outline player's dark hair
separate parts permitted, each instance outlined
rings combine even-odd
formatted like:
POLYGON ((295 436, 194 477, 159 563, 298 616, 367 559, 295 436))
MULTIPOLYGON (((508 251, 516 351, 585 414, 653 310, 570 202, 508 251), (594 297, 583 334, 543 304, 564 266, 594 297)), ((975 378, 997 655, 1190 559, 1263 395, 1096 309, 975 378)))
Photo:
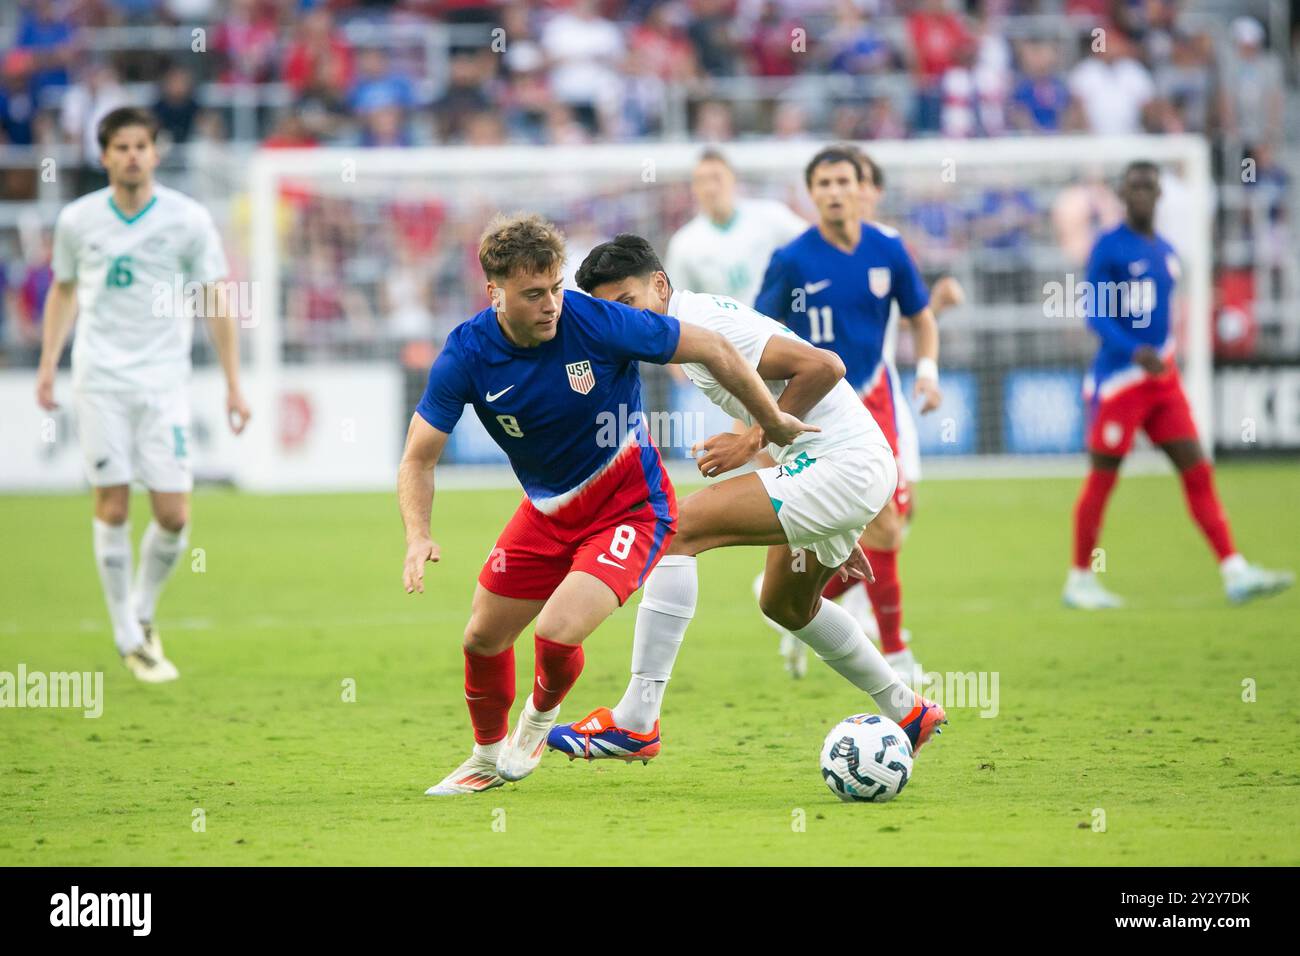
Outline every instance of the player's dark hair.
POLYGON ((1160 174, 1159 166, 1155 162, 1148 160, 1136 160, 1129 163, 1125 168, 1121 177, 1121 181, 1126 180, 1131 174, 1138 173, 1150 173, 1159 178, 1160 174))
POLYGON ((151 112, 143 108, 128 106, 115 109, 106 114, 99 122, 96 133, 101 152, 105 151, 113 137, 122 129, 134 126, 144 127, 148 131, 151 141, 156 141, 158 126, 157 120, 151 112))
POLYGON ((650 243, 642 237, 631 233, 624 233, 616 236, 613 240, 597 245, 586 257, 577 271, 575 279, 580 289, 590 294, 596 288, 610 282, 617 282, 630 277, 644 277, 660 271, 665 271, 658 256, 650 243))
POLYGON ((721 164, 729 170, 734 170, 730 162, 722 151, 712 147, 709 147, 702 151, 697 160, 697 165, 706 162, 716 162, 721 164))
POLYGON ((812 157, 805 169, 805 184, 810 189, 815 169, 824 164, 850 163, 855 170, 857 182, 861 182, 865 179, 860 153, 856 148, 842 145, 832 145, 822 149, 812 157))
POLYGON ((857 146, 848 147, 857 155, 868 177, 877 190, 884 190, 884 178, 883 171, 870 155, 857 146))
POLYGON ((550 274, 560 270, 565 260, 564 236, 556 226, 538 215, 519 212, 509 215, 498 214, 491 220, 480 238, 479 261, 485 275, 489 280, 500 281, 518 274, 550 274))

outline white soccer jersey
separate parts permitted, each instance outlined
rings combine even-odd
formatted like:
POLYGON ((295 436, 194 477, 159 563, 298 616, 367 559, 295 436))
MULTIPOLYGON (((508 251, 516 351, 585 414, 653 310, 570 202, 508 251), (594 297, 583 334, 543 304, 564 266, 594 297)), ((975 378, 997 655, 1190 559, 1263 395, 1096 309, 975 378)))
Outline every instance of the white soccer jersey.
POLYGON ((189 381, 193 318, 184 305, 202 293, 185 283, 209 283, 226 278, 228 269, 221 241, 209 212, 195 201, 174 190, 155 184, 151 201, 131 218, 124 217, 113 203, 111 186, 81 197, 62 209, 55 227, 52 269, 56 281, 76 280, 79 310, 72 353, 73 386, 83 391, 166 390, 189 381))
MULTIPOLYGON (((767 451, 779 465, 803 453, 814 459, 838 450, 862 449, 875 444, 889 450, 886 438, 852 387, 842 379, 802 420, 821 427, 821 432, 803 434, 787 447, 769 445, 767 451)), ((770 337, 783 334, 802 342, 789 328, 726 296, 674 290, 666 312, 676 319, 715 331, 731 342, 745 359, 756 369, 770 337)), ((703 364, 685 363, 681 367, 690 380, 716 405, 748 425, 754 424, 750 413, 736 397, 720 385, 703 364)), ((784 380, 766 380, 767 385, 774 398, 779 398, 786 385, 784 380)))
POLYGON ((810 224, 779 201, 762 199, 745 199, 737 202, 732 220, 721 228, 702 213, 689 221, 672 237, 667 248, 665 268, 674 286, 729 296, 746 305, 754 303, 772 252, 808 229, 810 224))

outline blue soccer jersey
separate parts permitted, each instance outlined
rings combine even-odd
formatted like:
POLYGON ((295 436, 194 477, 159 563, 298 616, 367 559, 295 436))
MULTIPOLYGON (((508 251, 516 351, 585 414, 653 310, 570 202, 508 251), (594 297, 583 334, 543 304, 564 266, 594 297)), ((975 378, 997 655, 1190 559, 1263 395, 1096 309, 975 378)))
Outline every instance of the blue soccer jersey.
POLYGON ((1159 235, 1143 236, 1124 223, 1098 237, 1089 259, 1086 285, 1080 289, 1078 302, 1090 328, 1102 339, 1087 382, 1087 390, 1104 397, 1147 376, 1134 361, 1134 352, 1143 345, 1154 347, 1166 360, 1172 359, 1173 347, 1170 306, 1174 286, 1180 273, 1178 258, 1171 245, 1159 235))
POLYGON ((846 366, 846 379, 860 394, 870 387, 883 370, 883 349, 893 301, 898 303, 901 315, 912 316, 922 311, 930 301, 921 276, 896 230, 863 222, 858 247, 848 254, 828 243, 815 225, 772 255, 755 306, 756 311, 780 320, 812 344, 837 352, 846 366))
MULTIPOLYGON (((533 348, 518 347, 506 338, 491 307, 454 329, 430 371, 427 388, 416 412, 436 429, 451 433, 467 404, 472 406, 491 436, 507 456, 529 499, 542 511, 550 512, 609 463, 629 441, 637 441, 652 454, 640 456, 656 468, 658 459, 646 434, 637 361, 667 364, 676 350, 681 328, 675 318, 566 290, 555 337, 533 348)), ((656 475, 649 485, 659 487, 656 475)))

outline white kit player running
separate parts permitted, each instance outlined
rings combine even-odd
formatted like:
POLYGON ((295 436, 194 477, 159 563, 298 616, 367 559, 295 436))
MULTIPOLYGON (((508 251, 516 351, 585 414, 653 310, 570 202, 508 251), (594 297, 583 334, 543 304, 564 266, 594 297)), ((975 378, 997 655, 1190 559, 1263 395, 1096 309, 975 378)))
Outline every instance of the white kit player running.
MULTIPOLYGON (((895 302, 885 333, 882 356, 892 388, 897 431, 898 459, 912 494, 923 477, 918 428, 914 411, 904 392, 896 360, 900 323, 899 309, 895 302)), ((860 217, 866 222, 879 226, 876 216, 885 188, 884 171, 868 154, 851 144, 843 144, 845 148, 857 155, 866 173, 859 186, 860 217)), ((880 631, 866 587, 851 586, 844 590, 838 602, 859 620, 868 636, 876 643, 880 644, 880 631)), ((937 321, 944 313, 965 303, 965 291, 954 276, 942 276, 930 288, 930 308, 937 321)), ((806 646, 769 619, 768 624, 781 635, 780 650, 788 673, 797 678, 806 674, 806 646)), ((909 650, 890 661, 913 686, 921 686, 926 675, 909 650)), ((915 502, 905 515, 904 536, 915 518, 915 502)), ((900 635, 904 645, 910 645, 910 631, 904 626, 900 635)), ((762 573, 754 579, 755 594, 761 590, 762 573)))
POLYGON ((146 111, 124 106, 105 115, 97 131, 109 187, 81 197, 64 208, 56 221, 52 267, 54 280, 44 306, 42 349, 35 391, 42 409, 58 409, 54 393, 56 369, 75 318, 78 325, 72 351, 73 397, 86 476, 94 492, 93 548, 118 651, 129 670, 143 682, 161 682, 177 678, 177 668, 166 658, 153 620, 160 593, 186 548, 191 490, 189 386, 193 321, 187 302, 197 303, 210 320, 213 339, 227 382, 227 414, 232 430, 238 435, 250 415, 239 386, 237 331, 223 294, 228 265, 211 215, 194 200, 152 181, 158 162, 155 119, 146 111), (132 545, 128 520, 130 484, 136 478, 150 491, 153 518, 141 540, 139 565, 132 583, 132 545))
POLYGON ((736 176, 722 152, 711 149, 702 153, 692 173, 691 188, 698 214, 679 229, 669 241, 665 256, 666 270, 681 287, 725 295, 747 304, 753 302, 762 281, 762 272, 773 251, 805 231, 810 224, 779 200, 736 198, 736 176))
MULTIPOLYGON (((817 427, 784 447, 766 445, 775 465, 716 483, 680 503, 678 532, 657 568, 648 576, 635 630, 631 684, 616 709, 600 708, 573 724, 553 727, 547 743, 571 757, 649 760, 660 751, 658 721, 663 692, 697 600, 696 555, 713 548, 744 545, 769 546, 761 606, 764 613, 795 633, 835 670, 864 692, 906 731, 915 749, 924 744, 945 719, 943 710, 905 686, 849 613, 820 595, 826 584, 841 566, 858 576, 871 573, 857 542, 863 530, 892 499, 897 481, 895 460, 885 435, 843 377, 844 363, 832 353, 812 347, 787 328, 728 297, 673 289, 651 245, 639 236, 625 234, 595 248, 577 272, 578 285, 594 296, 669 315, 722 335, 755 367, 782 409, 817 427)), ((745 407, 702 366, 684 364, 684 372, 716 405, 743 422, 746 432, 714 435, 697 446, 699 470, 706 476, 719 475, 749 462, 766 444, 745 407)))

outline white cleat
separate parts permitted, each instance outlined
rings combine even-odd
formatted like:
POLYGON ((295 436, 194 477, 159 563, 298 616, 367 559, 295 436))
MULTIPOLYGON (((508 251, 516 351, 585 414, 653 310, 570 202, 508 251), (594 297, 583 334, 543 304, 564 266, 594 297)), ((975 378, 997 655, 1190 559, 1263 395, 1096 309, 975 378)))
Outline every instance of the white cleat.
POLYGON ((123 663, 138 680, 148 683, 160 683, 176 680, 180 675, 175 665, 163 656, 160 647, 156 653, 148 641, 143 645, 131 652, 122 656, 123 663))
POLYGON ((1091 571, 1072 568, 1068 575, 1066 585, 1062 594, 1062 602, 1067 607, 1085 610, 1094 610, 1120 608, 1124 606, 1123 599, 1104 588, 1096 576, 1091 571))
POLYGON ((1278 593, 1294 585, 1295 575, 1288 571, 1274 571, 1243 562, 1230 570, 1225 570, 1223 575, 1226 595, 1233 604, 1241 604, 1253 599, 1278 593))
MULTIPOLYGON (((469 758, 438 784, 424 791, 426 796, 445 796, 481 792, 501 786, 506 782, 497 774, 495 756, 491 753, 484 754, 477 745, 469 758)), ((494 749, 500 745, 493 745, 494 749)))
POLYGON ((145 639, 145 647, 151 656, 161 658, 165 657, 159 631, 152 623, 141 620, 139 623, 145 639))
POLYGON ((922 691, 927 682, 924 670, 914 657, 910 648, 905 648, 900 651, 882 654, 885 660, 895 672, 903 683, 918 692, 922 691))
POLYGON ((793 679, 801 679, 807 674, 807 646, 791 633, 782 631, 780 646, 780 651, 785 663, 785 670, 793 679))
POLYGON ((558 716, 559 706, 546 713, 536 711, 530 693, 514 729, 504 742, 495 764, 497 774, 508 781, 520 781, 536 769, 546 749, 547 737, 558 716))

